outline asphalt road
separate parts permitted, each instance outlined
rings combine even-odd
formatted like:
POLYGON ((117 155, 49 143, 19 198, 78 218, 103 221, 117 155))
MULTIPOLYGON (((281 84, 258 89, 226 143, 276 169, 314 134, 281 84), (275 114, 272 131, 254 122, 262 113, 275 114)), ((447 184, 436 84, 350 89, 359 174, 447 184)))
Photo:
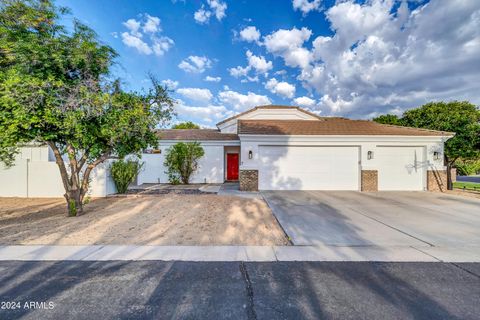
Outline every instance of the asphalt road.
POLYGON ((477 176, 457 176, 457 181, 464 182, 469 182, 480 183, 480 175, 475 175, 477 176))
POLYGON ((271 262, 267 263, 213 262, 165 262, 153 261, 131 262, 89 262, 85 261, 41 262, 8 262, 0 262, 0 319, 204 319, 425 319, 478 319, 480 315, 480 264, 422 263, 321 262, 271 262), (11 306, 14 301, 19 308, 15 310, 4 309, 11 306))

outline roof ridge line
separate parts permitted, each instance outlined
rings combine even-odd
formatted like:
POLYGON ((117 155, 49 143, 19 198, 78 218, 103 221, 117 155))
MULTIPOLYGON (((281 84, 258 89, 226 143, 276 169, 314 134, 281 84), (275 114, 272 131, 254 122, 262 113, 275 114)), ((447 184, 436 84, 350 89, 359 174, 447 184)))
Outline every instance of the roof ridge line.
POLYGON ((430 129, 424 128, 414 127, 398 125, 390 124, 384 124, 376 122, 372 120, 360 120, 363 121, 370 121, 373 123, 380 125, 386 126, 399 128, 403 128, 417 130, 431 132, 440 132, 448 134, 455 134, 455 132, 451 132, 447 131, 430 129))

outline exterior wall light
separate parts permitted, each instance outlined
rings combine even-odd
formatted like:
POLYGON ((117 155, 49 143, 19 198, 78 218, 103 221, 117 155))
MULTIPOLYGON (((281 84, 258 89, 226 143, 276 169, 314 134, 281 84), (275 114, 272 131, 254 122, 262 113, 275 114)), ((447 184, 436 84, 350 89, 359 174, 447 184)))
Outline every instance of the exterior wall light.
POLYGON ((367 154, 367 159, 369 160, 373 159, 374 153, 373 155, 373 151, 368 151, 367 154))
POLYGON ((434 153, 433 151, 433 159, 435 160, 439 160, 440 158, 440 152, 435 151, 434 153))
POLYGON ((248 153, 248 158, 251 159, 253 158, 253 153, 251 149, 248 153))

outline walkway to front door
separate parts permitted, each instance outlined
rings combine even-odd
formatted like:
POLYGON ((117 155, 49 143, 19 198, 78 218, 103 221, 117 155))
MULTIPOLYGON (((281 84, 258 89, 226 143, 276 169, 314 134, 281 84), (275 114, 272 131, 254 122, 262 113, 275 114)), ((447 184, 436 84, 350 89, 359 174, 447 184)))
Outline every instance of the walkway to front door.
POLYGON ((239 154, 237 153, 228 153, 227 156, 227 180, 229 181, 233 181, 238 180, 239 170, 239 154))

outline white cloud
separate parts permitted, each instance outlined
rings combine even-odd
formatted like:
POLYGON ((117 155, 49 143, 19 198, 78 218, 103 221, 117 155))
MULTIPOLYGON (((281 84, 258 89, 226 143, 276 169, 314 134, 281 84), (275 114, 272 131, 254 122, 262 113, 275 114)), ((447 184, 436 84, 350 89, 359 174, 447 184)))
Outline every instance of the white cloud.
POLYGON ((327 17, 331 23, 332 28, 336 31, 337 38, 342 38, 345 46, 361 39, 370 34, 381 33, 393 26, 389 23, 393 21, 390 11, 395 1, 390 0, 382 1, 374 0, 371 4, 361 5, 350 2, 340 3, 330 8, 327 12, 327 17))
POLYGON ((156 38, 158 37, 152 37, 152 47, 153 51, 157 56, 161 56, 167 52, 174 45, 174 41, 171 39, 167 37, 162 37, 156 38))
POLYGON ((185 104, 181 99, 177 99, 175 109, 180 118, 194 119, 194 122, 215 123, 221 120, 233 115, 233 112, 229 110, 224 106, 220 105, 210 105, 198 107, 199 106, 190 106, 185 104))
POLYGON ((222 78, 221 77, 217 77, 207 76, 204 79, 205 81, 210 82, 220 82, 222 78))
POLYGON ((246 78, 241 81, 244 82, 248 81, 253 82, 257 82, 258 80, 257 74, 263 74, 265 77, 268 76, 268 71, 272 69, 273 65, 271 61, 267 61, 264 56, 255 56, 249 49, 246 53, 248 65, 244 67, 240 66, 228 69, 231 76, 238 78, 242 77, 246 78), (249 72, 253 70, 257 75, 253 76, 249 76, 249 72))
POLYGON ((211 68, 211 64, 212 64, 211 60, 204 56, 189 56, 189 57, 181 61, 181 62, 178 66, 178 67, 186 72, 195 73, 203 73, 206 69, 211 68))
POLYGON ((306 96, 301 96, 303 97, 298 97, 292 100, 293 104, 306 108, 310 108, 316 105, 316 101, 306 96))
POLYGON ((240 31, 240 38, 245 41, 250 42, 258 42, 260 38, 261 34, 260 33, 255 26, 249 26, 247 27, 246 27, 240 31))
POLYGON ((139 31, 141 24, 141 23, 136 20, 132 18, 122 23, 128 29, 131 34, 135 36, 140 37, 142 36, 140 32, 139 31))
POLYGON ((220 0, 207 0, 208 8, 207 8, 202 4, 201 8, 194 13, 194 18, 197 23, 201 24, 205 24, 209 22, 211 16, 214 15, 218 21, 221 21, 226 15, 227 4, 220 0))
POLYGON ((140 53, 148 55, 152 54, 153 51, 148 44, 144 42, 141 38, 127 32, 124 32, 121 34, 122 38, 122 42, 129 47, 133 47, 134 48, 140 53))
POLYGON ((234 108, 235 110, 240 112, 260 105, 266 105, 271 104, 271 100, 267 96, 255 94, 249 91, 246 95, 230 90, 226 91, 223 91, 218 94, 218 97, 220 101, 234 108))
POLYGON ((293 97, 295 93, 295 86, 286 82, 278 82, 275 78, 271 78, 265 85, 265 88, 271 92, 286 98, 293 98, 293 97))
POLYGON ((248 82, 258 82, 259 80, 258 76, 254 76, 254 77, 247 76, 245 80, 248 82))
POLYGON ((165 86, 169 89, 171 90, 175 90, 178 87, 179 83, 180 82, 169 79, 166 79, 161 81, 161 84, 165 86))
POLYGON ((271 61, 266 61, 266 59, 262 56, 255 56, 249 49, 246 53, 246 54, 248 61, 248 66, 254 69, 257 73, 262 74, 264 74, 271 70, 273 66, 271 61))
POLYGON ((321 0, 310 0, 312 1, 306 0, 293 0, 292 3, 294 10, 299 10, 302 12, 303 16, 306 16, 309 12, 314 10, 318 11, 320 10, 321 0))
MULTIPOLYGON (((410 12, 405 1, 398 6, 394 0, 373 0, 362 5, 352 1, 340 2, 327 10, 326 15, 334 33, 332 37, 319 36, 313 42, 312 59, 309 64, 301 67, 299 78, 307 88, 314 89, 321 97, 319 103, 320 108, 332 113, 358 117, 366 117, 393 110, 399 111, 433 100, 467 99, 476 104, 480 103, 480 58, 480 2, 474 0, 456 1, 432 1, 410 12)), ((276 45, 275 49, 285 52, 286 45, 276 45)))
POLYGON ((204 9, 204 5, 202 5, 202 7, 194 13, 194 18, 197 23, 202 24, 206 23, 209 21, 211 14, 211 12, 207 10, 204 9))
POLYGON ((142 29, 143 29, 144 32, 149 33, 161 32, 160 23, 160 19, 157 17, 151 16, 147 14, 146 15, 146 21, 142 29))
POLYGON ((168 50, 174 46, 174 41, 168 37, 159 35, 161 31, 160 22, 160 18, 144 14, 143 16, 143 21, 138 21, 132 18, 122 23, 129 30, 121 34, 122 41, 126 46, 134 48, 140 53, 147 55, 154 54, 157 56, 163 56, 168 50), (147 38, 143 36, 148 35, 147 38))
POLYGON ((207 2, 210 7, 214 12, 217 19, 218 20, 220 21, 221 20, 226 16, 225 12, 227 8, 227 4, 226 3, 219 0, 207 0, 207 2))
POLYGON ((272 53, 273 55, 282 57, 284 60, 286 65, 292 67, 299 67, 304 68, 308 66, 312 59, 312 55, 310 51, 302 47, 304 42, 309 40, 312 33, 309 29, 305 28, 299 29, 295 28, 289 30, 281 29, 271 34, 264 37, 264 43, 268 52, 272 53))
POLYGON ((181 88, 176 91, 176 92, 181 95, 193 101, 204 103, 208 103, 213 97, 213 96, 209 89, 193 88, 181 88))
POLYGON ((230 68, 228 70, 230 74, 230 75, 236 78, 243 77, 247 76, 247 75, 250 70, 250 69, 247 65, 247 67, 236 66, 238 67, 230 68))

